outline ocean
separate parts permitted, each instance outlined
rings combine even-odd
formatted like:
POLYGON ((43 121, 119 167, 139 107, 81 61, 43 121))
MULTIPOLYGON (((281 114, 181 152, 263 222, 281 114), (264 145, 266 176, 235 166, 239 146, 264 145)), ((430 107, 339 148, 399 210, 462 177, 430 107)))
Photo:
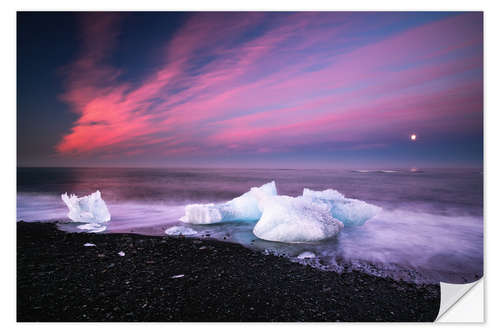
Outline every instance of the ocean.
POLYGON ((74 193, 81 196, 100 190, 111 214, 111 221, 104 233, 136 233, 148 235, 165 235, 165 230, 173 226, 186 225, 178 219, 184 215, 184 206, 193 203, 223 203, 246 192, 251 188, 275 180, 279 195, 299 196, 304 188, 315 190, 335 189, 350 198, 355 198, 383 208, 381 212, 361 226, 344 228, 336 237, 318 242, 291 244, 261 240, 252 233, 255 222, 234 222, 205 225, 187 225, 197 232, 191 237, 210 238, 237 243, 273 255, 281 255, 295 261, 322 269, 340 271, 360 270, 378 276, 385 276, 417 283, 469 283, 483 276, 483 169, 414 169, 374 170, 223 169, 97 168, 17 168, 17 221, 57 221, 60 229, 70 232, 85 232, 67 218, 68 210, 60 198, 62 193, 74 193), (313 252, 314 258, 299 259, 304 252, 313 252))

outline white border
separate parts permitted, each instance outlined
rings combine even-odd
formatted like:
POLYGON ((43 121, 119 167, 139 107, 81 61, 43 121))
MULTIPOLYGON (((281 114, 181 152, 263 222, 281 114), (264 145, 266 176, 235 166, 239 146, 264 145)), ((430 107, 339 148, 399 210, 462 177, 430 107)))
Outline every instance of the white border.
POLYGON ((457 290, 457 285, 445 284, 441 283, 441 308, 436 321, 442 323, 480 323, 484 322, 484 283, 482 279, 480 280, 466 285, 462 285, 462 290, 457 290), (452 293, 457 292, 456 296, 448 293, 448 296, 453 296, 447 299, 443 299, 443 292, 447 290, 452 293), (449 288, 451 285, 452 289, 449 288))

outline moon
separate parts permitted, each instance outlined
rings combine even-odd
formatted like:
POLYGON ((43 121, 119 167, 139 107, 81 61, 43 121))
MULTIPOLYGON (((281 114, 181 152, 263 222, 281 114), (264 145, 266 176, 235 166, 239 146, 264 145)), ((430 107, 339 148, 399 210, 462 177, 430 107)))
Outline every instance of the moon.
POLYGON ((417 135, 415 134, 411 134, 410 138, 412 142, 413 141, 416 141, 417 137, 417 135))

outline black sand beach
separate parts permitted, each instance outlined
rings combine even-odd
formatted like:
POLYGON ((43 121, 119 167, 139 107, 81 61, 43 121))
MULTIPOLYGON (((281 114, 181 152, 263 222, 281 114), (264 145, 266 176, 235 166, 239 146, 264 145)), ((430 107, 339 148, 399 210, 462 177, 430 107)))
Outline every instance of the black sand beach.
POLYGON ((438 314, 440 299, 439 285, 418 285, 376 277, 357 272, 340 274, 323 271, 289 261, 285 258, 262 254, 238 245, 211 240, 201 240, 178 237, 155 237, 130 234, 103 234, 67 233, 59 231, 53 223, 31 223, 17 222, 17 320, 22 322, 49 321, 251 321, 433 321, 438 314), (85 247, 84 243, 92 243, 97 246, 85 247))

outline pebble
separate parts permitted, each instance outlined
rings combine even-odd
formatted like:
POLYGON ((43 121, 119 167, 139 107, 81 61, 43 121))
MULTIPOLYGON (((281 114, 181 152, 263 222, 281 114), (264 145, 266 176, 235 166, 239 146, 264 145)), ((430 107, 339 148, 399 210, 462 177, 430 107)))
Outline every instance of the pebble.
POLYGON ((171 279, 175 279, 184 277, 186 275, 182 274, 177 275, 171 276, 171 279))

